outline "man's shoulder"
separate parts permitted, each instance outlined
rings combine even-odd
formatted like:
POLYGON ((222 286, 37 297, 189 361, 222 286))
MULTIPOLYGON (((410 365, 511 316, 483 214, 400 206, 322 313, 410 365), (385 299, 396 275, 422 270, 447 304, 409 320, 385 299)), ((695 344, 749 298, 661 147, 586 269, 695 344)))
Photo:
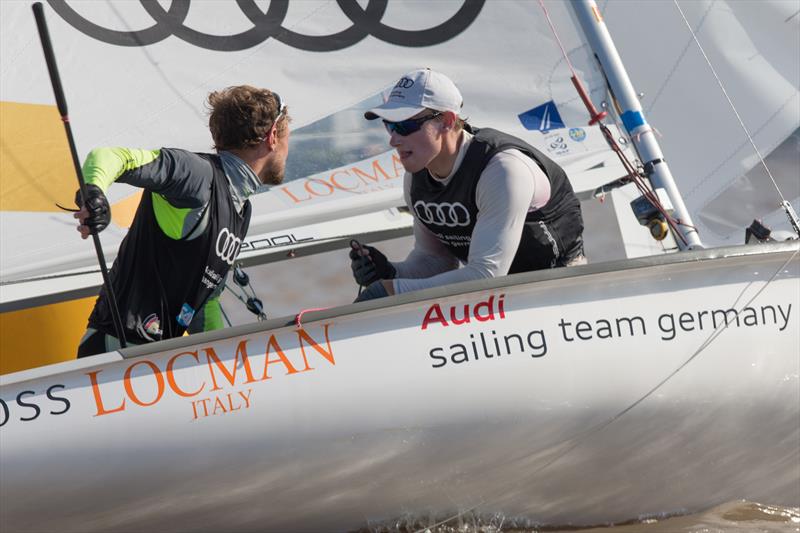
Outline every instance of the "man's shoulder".
POLYGON ((526 169, 531 171, 540 170, 537 164, 533 159, 517 148, 511 147, 502 150, 494 154, 488 162, 483 172, 494 171, 505 173, 524 170, 526 169))
POLYGON ((161 149, 161 155, 167 168, 171 168, 176 175, 189 175, 199 173, 203 175, 213 173, 213 169, 220 166, 219 158, 216 154, 196 152, 180 148, 174 148, 169 147, 161 149))
POLYGON ((527 142, 520 138, 500 130, 488 127, 475 128, 471 128, 467 131, 472 133, 477 142, 500 146, 512 144, 524 146, 528 146, 527 142))
POLYGON ((161 153, 177 159, 198 160, 210 161, 218 157, 216 154, 190 151, 186 149, 173 147, 161 147, 161 153))
POLYGON ((478 197, 488 196, 495 197, 513 197, 528 200, 534 189, 534 184, 537 179, 537 174, 542 172, 536 163, 529 157, 519 150, 511 148, 494 154, 483 170, 477 188, 478 197))

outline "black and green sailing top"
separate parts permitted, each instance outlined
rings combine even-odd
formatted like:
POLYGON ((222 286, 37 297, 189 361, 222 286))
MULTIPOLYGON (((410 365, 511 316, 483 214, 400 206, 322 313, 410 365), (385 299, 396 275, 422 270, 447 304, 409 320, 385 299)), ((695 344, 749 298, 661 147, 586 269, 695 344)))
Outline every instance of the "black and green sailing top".
MULTIPOLYGON (((246 199, 259 185, 258 179, 248 165, 231 153, 200 154, 178 149, 140 150, 121 148, 99 148, 91 152, 84 163, 83 172, 87 183, 95 184, 105 191, 115 181, 141 187, 145 190, 132 225, 122 244, 110 273, 128 341, 140 343, 181 335, 187 328, 192 332, 221 328, 222 324, 219 298, 227 272, 246 232, 249 221, 250 205, 246 199)), ((94 310, 89 320, 89 326, 110 335, 115 335, 105 293, 102 289, 94 310)))

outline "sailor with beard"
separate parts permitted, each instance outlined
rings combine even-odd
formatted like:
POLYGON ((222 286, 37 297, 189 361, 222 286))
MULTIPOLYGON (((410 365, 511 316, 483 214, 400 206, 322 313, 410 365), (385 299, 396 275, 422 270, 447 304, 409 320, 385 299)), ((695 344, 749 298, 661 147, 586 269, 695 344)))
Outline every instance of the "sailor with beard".
MULTIPOLYGON (((218 300, 227 274, 238 254, 249 225, 251 206, 247 198, 262 184, 279 184, 283 179, 288 150, 290 117, 279 96, 270 90, 244 86, 237 86, 210 93, 208 99, 209 127, 217 154, 197 153, 171 148, 148 150, 121 148, 97 148, 89 154, 83 166, 87 199, 76 193, 78 229, 83 239, 106 228, 112 218, 105 192, 113 182, 119 182, 141 187, 144 191, 131 227, 121 244, 110 275, 127 343, 138 344, 181 336, 187 331, 194 332, 222 328, 222 318, 218 300)), ((88 328, 78 348, 78 358, 118 349, 121 344, 116 336, 109 299, 103 287, 88 321, 88 328)))

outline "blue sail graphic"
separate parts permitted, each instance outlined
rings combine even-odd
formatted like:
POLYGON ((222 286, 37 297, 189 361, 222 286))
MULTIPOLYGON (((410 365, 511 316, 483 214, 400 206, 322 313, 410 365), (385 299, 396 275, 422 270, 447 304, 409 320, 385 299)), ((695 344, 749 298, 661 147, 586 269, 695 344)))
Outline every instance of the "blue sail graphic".
POLYGON ((524 127, 529 130, 537 130, 542 132, 546 132, 552 129, 563 128, 565 125, 555 104, 552 100, 518 115, 518 117, 524 127))

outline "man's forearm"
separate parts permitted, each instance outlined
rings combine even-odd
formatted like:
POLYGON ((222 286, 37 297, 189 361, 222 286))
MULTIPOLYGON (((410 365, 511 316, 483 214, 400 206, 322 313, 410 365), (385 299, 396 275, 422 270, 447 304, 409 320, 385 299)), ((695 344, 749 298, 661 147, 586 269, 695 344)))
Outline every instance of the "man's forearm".
MULTIPOLYGON (((84 178, 87 184, 95 184, 105 192, 123 174, 153 161, 160 156, 160 150, 144 150, 115 147, 106 147, 93 149, 87 157, 82 168, 84 178)), ((146 187, 146 183, 133 183, 126 181, 132 185, 146 187)))

